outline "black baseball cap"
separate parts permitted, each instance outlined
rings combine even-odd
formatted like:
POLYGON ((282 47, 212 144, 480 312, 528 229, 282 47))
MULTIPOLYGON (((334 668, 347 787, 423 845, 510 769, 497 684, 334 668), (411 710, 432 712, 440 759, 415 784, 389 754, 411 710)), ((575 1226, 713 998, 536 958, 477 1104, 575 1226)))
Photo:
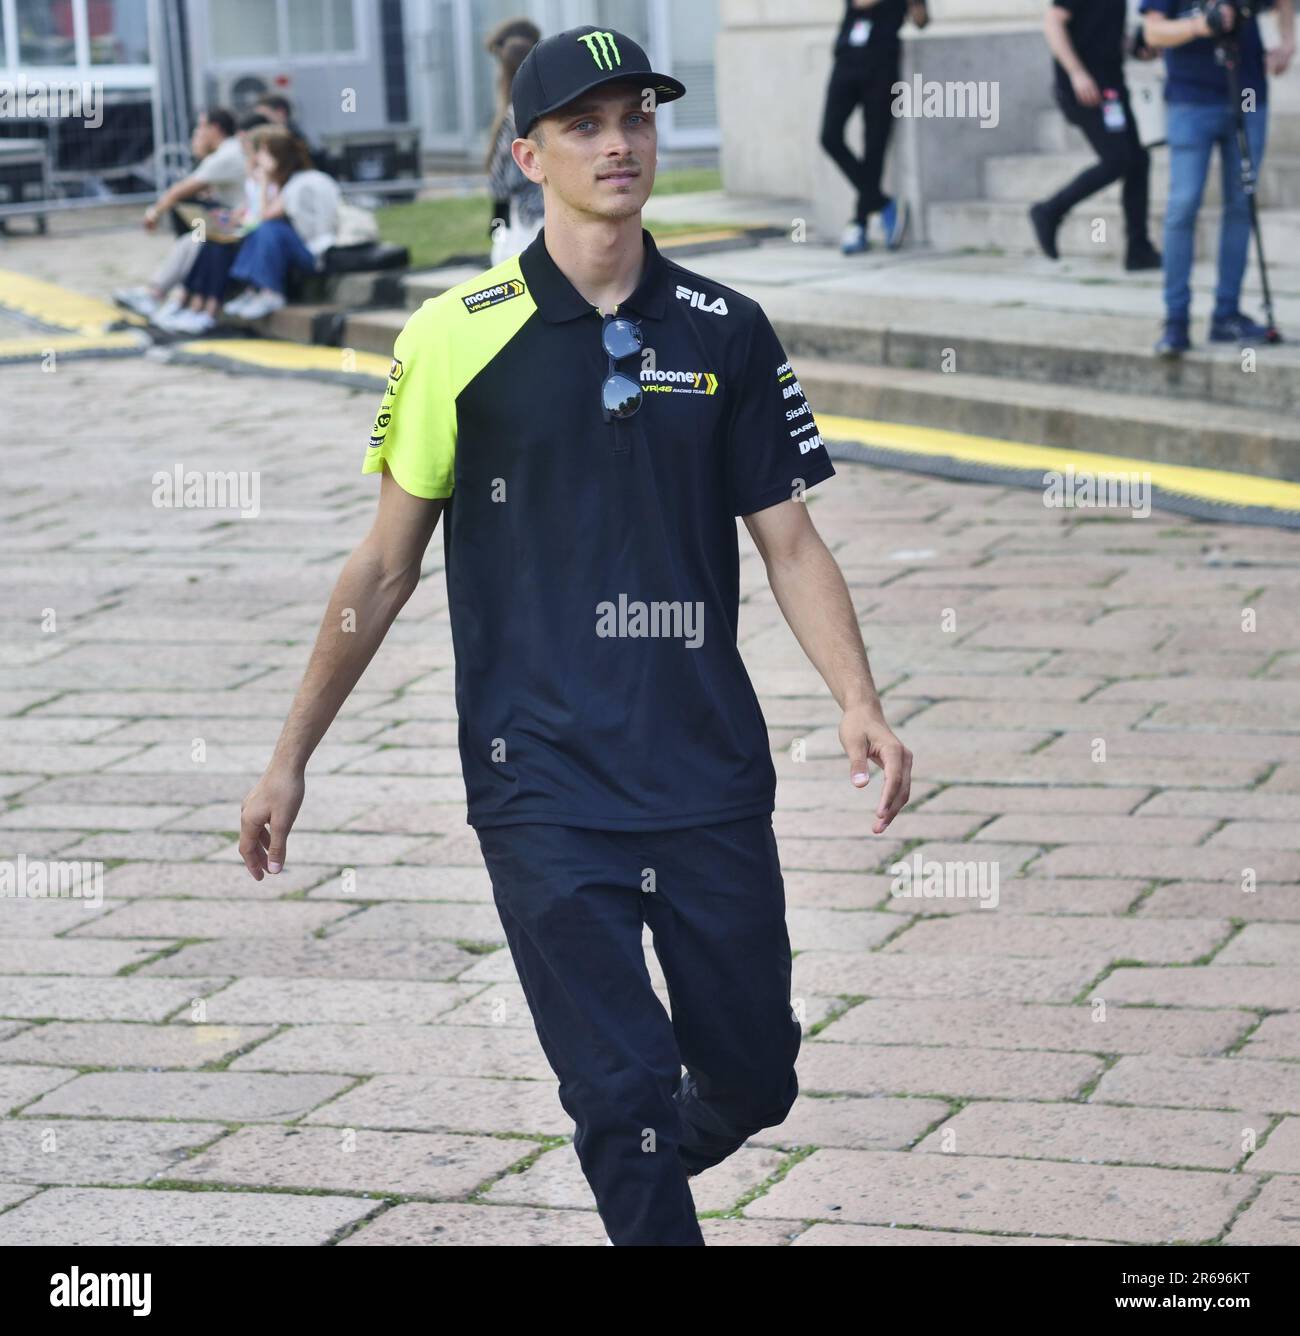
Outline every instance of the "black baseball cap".
POLYGON ((538 41, 521 64, 513 80, 512 101, 517 136, 526 137, 538 118, 554 111, 596 87, 615 82, 640 79, 643 87, 654 91, 657 103, 680 99, 687 91, 680 81, 652 70, 646 51, 626 34, 585 24, 538 41))

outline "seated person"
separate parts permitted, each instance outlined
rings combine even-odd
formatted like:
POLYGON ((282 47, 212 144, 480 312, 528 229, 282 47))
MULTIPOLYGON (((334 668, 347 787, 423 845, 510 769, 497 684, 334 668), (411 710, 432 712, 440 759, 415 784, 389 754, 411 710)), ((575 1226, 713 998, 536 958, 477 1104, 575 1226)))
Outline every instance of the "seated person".
POLYGON ((303 142, 284 128, 271 127, 266 130, 255 160, 264 177, 267 199, 260 211, 261 222, 247 234, 228 276, 248 284, 248 291, 227 305, 227 313, 251 320, 260 319, 286 305, 289 276, 294 270, 308 274, 323 269, 325 254, 337 238, 341 193, 336 181, 312 167, 303 142))

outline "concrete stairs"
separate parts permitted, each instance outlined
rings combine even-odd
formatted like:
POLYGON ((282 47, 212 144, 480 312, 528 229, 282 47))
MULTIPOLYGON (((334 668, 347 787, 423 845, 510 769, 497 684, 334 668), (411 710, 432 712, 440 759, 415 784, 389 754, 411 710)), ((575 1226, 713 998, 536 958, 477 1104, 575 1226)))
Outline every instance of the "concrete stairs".
MULTIPOLYGON (((1037 245, 1027 218, 1028 204, 1051 193, 1095 160, 1083 138, 1055 109, 1039 123, 1037 152, 994 156, 985 161, 983 198, 933 204, 926 210, 929 242, 939 250, 979 249, 1014 254, 1037 254, 1037 245)), ((1279 259, 1300 254, 1300 112, 1275 108, 1271 114, 1268 145, 1260 181, 1261 225, 1266 255, 1279 259)), ((1126 242, 1118 183, 1081 204, 1069 215, 1058 236, 1058 248, 1063 256, 1121 255, 1126 242)), ((1197 257, 1209 258, 1216 254, 1221 196, 1221 168, 1213 163, 1197 228, 1197 257)), ((1168 193, 1168 148, 1152 149, 1152 232, 1158 243, 1161 217, 1168 193)))

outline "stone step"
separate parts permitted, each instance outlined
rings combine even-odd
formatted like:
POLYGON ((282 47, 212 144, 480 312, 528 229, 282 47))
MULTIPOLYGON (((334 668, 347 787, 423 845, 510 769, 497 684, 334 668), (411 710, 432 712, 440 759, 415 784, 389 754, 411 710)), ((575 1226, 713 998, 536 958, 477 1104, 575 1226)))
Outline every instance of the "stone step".
POLYGON ((1300 420, 1296 416, 1193 400, 1183 401, 1140 395, 1118 396, 1110 391, 1073 387, 1066 401, 1057 386, 1034 381, 874 366, 804 357, 798 363, 800 382, 818 416, 832 414, 915 425, 1079 451, 1106 453, 1134 459, 1219 469, 1300 482, 1300 420))
MULTIPOLYGON (((1274 106, 1270 111, 1265 161, 1273 154, 1291 156, 1300 154, 1300 113, 1292 109, 1274 106)), ((1038 122, 1036 133, 1039 149, 1045 152, 1068 151, 1077 146, 1080 134, 1054 106, 1044 113, 1038 122)))
MULTIPOLYGON (((1084 146, 1071 152, 1004 155, 986 159, 984 196, 989 200, 1030 202, 1045 197, 1097 162, 1096 156, 1084 146)), ((1263 208, 1300 209, 1300 155, 1266 155, 1260 182, 1259 199, 1263 208)), ((1150 193, 1153 204, 1161 205, 1168 199, 1169 179, 1168 149, 1162 147, 1151 151, 1150 193)), ((1214 205, 1221 203, 1221 173, 1216 167, 1207 178, 1204 203, 1214 205)), ((1095 203, 1119 205, 1122 186, 1117 182, 1090 198, 1082 208, 1095 203)))
POLYGON ((394 341, 411 313, 403 306, 346 313, 343 318, 341 337, 343 346, 388 357, 392 356, 394 341))
MULTIPOLYGON (((927 211, 928 240, 935 249, 958 251, 967 248, 1025 254, 1039 253, 1024 203, 999 200, 973 200, 931 204, 927 211)), ((1058 249, 1063 256, 1122 255, 1125 239, 1122 211, 1117 204, 1090 203, 1089 207, 1077 209, 1066 219, 1058 235, 1058 249), (1097 219, 1105 223, 1101 241, 1094 238, 1093 228, 1097 219)), ((1300 210, 1267 209, 1260 212, 1266 257, 1278 260, 1300 255, 1300 210)), ((1217 253, 1219 210, 1207 205, 1200 210, 1196 238, 1196 258, 1208 259, 1217 253)), ((1159 227, 1154 230, 1158 245, 1159 227)))
POLYGON ((1151 317, 1085 316, 1063 312, 1018 310, 1002 325, 990 308, 949 309, 941 321, 921 321, 904 313, 873 328, 850 329, 772 314, 773 323, 802 380, 805 361, 823 357, 865 366, 943 373, 945 366, 954 369, 945 379, 960 382, 971 376, 1054 387, 1058 398, 1067 391, 1072 402, 1077 388, 1192 405, 1208 401, 1229 409, 1257 410, 1300 418, 1300 346, 1265 346, 1256 350, 1252 365, 1235 345, 1207 345, 1202 321, 1192 329, 1194 349, 1173 365, 1156 358, 1152 351, 1160 321, 1151 317))

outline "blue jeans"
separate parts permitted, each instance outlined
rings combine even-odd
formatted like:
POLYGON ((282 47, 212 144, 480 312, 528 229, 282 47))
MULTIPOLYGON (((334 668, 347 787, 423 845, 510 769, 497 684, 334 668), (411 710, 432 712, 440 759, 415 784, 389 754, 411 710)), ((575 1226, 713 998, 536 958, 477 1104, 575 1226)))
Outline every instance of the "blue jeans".
MULTIPOLYGON (((1240 159, 1234 117, 1225 103, 1172 102, 1168 104, 1167 136, 1170 149, 1170 189, 1164 231, 1164 297, 1168 321, 1187 321, 1191 302, 1190 276, 1194 257, 1196 219, 1215 146, 1221 151, 1223 205, 1218 258, 1218 273, 1214 318, 1224 318, 1237 312, 1251 237, 1248 202, 1242 188, 1240 159)), ((1267 102, 1259 102, 1256 110, 1245 114, 1247 137, 1257 174, 1262 164, 1267 132, 1267 102)))
POLYGON ((690 829, 649 832, 607 831, 538 823, 479 828, 477 833, 507 941, 544 1054, 559 1080, 558 1099, 575 1122, 574 1147, 607 1234, 617 1246, 703 1246, 687 1174, 717 1165, 761 1129, 782 1123, 799 1094, 795 1066, 802 1030, 791 1009, 791 949, 785 919, 784 887, 770 814, 690 829), (668 986, 671 1018, 652 988, 641 942, 646 925, 668 986))
POLYGON ((275 218, 261 223, 243 240, 229 276, 257 288, 269 289, 285 295, 290 270, 299 269, 314 273, 317 260, 285 218, 275 218))

